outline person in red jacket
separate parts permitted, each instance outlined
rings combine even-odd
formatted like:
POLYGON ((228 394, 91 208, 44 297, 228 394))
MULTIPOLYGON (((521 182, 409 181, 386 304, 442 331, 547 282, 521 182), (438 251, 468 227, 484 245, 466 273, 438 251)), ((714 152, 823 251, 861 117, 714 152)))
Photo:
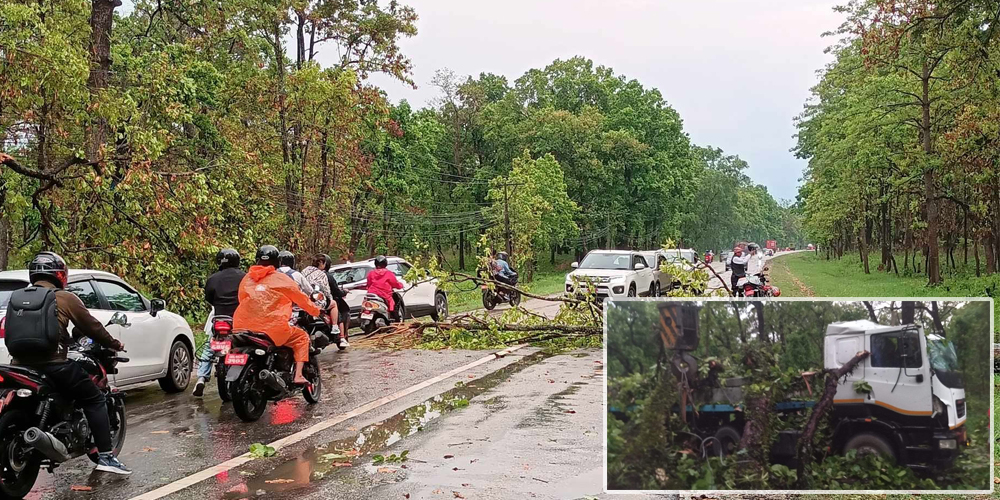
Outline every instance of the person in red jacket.
POLYGON ((391 314, 395 315, 397 311, 393 298, 393 289, 402 289, 403 285, 400 283, 395 274, 387 269, 388 262, 386 256, 379 256, 374 259, 375 268, 366 275, 367 290, 385 300, 390 310, 391 314))

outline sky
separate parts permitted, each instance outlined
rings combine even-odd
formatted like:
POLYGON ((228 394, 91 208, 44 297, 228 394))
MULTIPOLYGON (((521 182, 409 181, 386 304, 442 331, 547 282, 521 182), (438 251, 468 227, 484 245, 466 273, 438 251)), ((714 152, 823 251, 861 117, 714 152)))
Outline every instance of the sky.
POLYGON ((542 68, 553 61, 582 55, 650 88, 658 88, 668 103, 678 111, 694 144, 719 147, 748 161, 752 180, 767 187, 774 198, 794 200, 805 163, 788 151, 795 145, 793 120, 802 110, 820 70, 832 59, 823 52, 834 40, 821 34, 836 29, 844 19, 831 9, 843 0, 509 0, 499 1, 461 0, 398 0, 416 9, 418 34, 401 42, 402 52, 412 60, 417 90, 384 75, 371 76, 371 82, 384 89, 394 103, 404 98, 417 108, 429 104, 437 92, 430 82, 436 70, 447 67, 459 75, 478 75, 481 71, 502 74, 512 81, 531 68, 542 68))

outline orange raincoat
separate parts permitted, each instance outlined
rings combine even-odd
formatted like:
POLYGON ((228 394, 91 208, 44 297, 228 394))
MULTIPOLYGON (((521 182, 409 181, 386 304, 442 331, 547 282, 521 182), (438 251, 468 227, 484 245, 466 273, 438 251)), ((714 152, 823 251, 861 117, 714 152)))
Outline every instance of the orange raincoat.
POLYGON ((305 331, 289 324, 293 303, 311 315, 319 315, 320 311, 300 289, 297 283, 286 275, 269 266, 256 266, 251 266, 239 287, 239 305, 234 314, 233 330, 248 330, 266 333, 275 344, 292 348, 295 362, 308 362, 309 340, 305 331))

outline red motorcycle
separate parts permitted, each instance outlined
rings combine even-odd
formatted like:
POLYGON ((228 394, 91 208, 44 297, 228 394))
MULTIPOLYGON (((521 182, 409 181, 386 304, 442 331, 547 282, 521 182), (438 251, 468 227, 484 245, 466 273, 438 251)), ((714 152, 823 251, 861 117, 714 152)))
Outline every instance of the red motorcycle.
POLYGON ((737 296, 750 297, 780 297, 780 289, 768 283, 767 278, 763 273, 757 273, 738 282, 736 292, 737 296))

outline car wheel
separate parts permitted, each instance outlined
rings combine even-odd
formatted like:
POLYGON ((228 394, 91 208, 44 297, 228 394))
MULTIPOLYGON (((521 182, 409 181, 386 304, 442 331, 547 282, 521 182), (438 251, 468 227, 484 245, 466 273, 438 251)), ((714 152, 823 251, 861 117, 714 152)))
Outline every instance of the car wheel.
POLYGON ((654 297, 656 296, 656 292, 655 283, 651 283, 649 287, 648 294, 649 297, 654 297))
POLYGON ((431 316, 434 321, 437 322, 448 317, 448 303, 447 296, 442 292, 435 293, 435 309, 431 316))
POLYGON ((627 296, 630 297, 636 297, 637 293, 636 292, 636 288, 635 283, 631 284, 628 290, 627 296))
POLYGON ((168 356, 168 360, 167 375, 158 380, 162 389, 168 393, 174 393, 183 392, 188 386, 190 382, 192 370, 192 358, 190 350, 185 343, 180 340, 176 340, 171 347, 168 356))
POLYGON ((856 450, 859 456, 871 454, 875 454, 883 456, 891 461, 895 461, 895 454, 890 443, 880 436, 872 433, 862 433, 851 438, 847 443, 844 448, 845 453, 851 450, 856 450))
POLYGON ((661 296, 662 290, 659 282, 655 282, 655 287, 654 296, 658 297, 661 296))

